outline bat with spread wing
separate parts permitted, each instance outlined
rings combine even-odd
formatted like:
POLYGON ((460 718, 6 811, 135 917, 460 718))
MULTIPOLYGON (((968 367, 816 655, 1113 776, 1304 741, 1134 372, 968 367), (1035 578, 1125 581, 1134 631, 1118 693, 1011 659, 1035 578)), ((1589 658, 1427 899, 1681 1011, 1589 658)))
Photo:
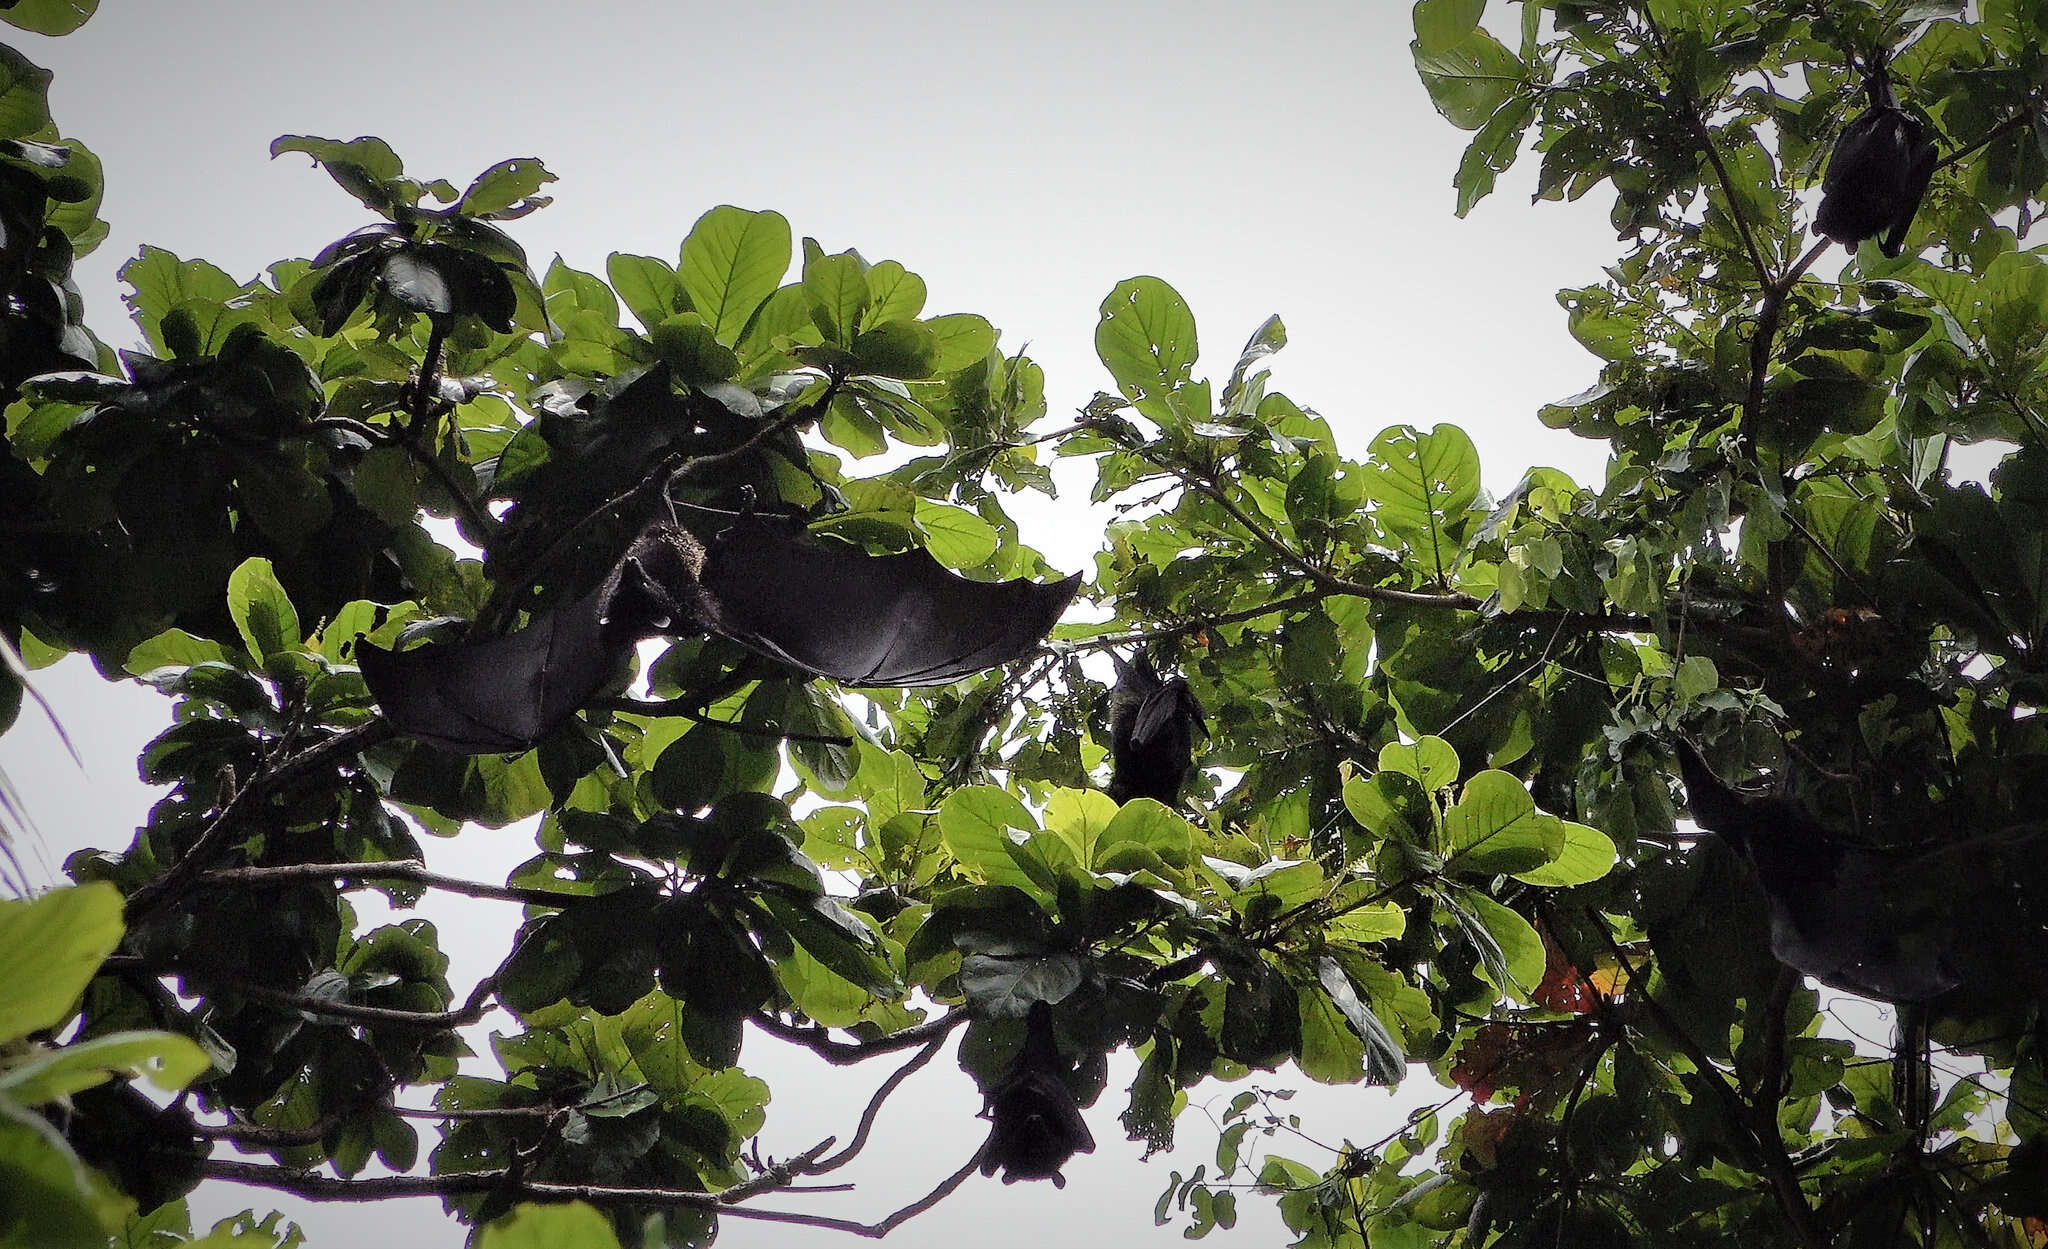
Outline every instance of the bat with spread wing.
POLYGON ((1208 733, 1202 711, 1184 676, 1162 680, 1148 655, 1140 653, 1128 663, 1112 654, 1119 680, 1111 691, 1112 777, 1107 794, 1119 804, 1140 797, 1150 797, 1170 807, 1177 803, 1191 765, 1195 730, 1208 733))
POLYGON ((854 545, 811 538, 796 521, 748 513, 732 517, 702 541, 694 530, 666 523, 644 529, 599 585, 579 599, 534 616, 524 628, 501 636, 393 653, 359 641, 357 659, 384 716, 400 732, 458 754, 502 753, 530 748, 571 716, 599 689, 638 639, 659 634, 713 633, 810 674, 857 686, 898 687, 946 684, 1026 655, 1042 641, 1079 588, 1079 573, 1055 583, 971 581, 943 567, 923 550, 874 557, 854 545))

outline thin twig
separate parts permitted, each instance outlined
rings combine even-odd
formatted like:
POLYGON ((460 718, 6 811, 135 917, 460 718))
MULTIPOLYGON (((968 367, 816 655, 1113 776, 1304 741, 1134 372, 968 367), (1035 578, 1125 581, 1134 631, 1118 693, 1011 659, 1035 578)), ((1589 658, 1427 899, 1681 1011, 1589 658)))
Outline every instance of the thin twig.
POLYGON ((652 700, 619 697, 597 700, 589 705, 594 707, 655 717, 675 716, 739 735, 849 747, 855 745, 855 739, 847 736, 793 732, 766 726, 750 725, 707 715, 700 708, 701 698, 681 698, 652 700))

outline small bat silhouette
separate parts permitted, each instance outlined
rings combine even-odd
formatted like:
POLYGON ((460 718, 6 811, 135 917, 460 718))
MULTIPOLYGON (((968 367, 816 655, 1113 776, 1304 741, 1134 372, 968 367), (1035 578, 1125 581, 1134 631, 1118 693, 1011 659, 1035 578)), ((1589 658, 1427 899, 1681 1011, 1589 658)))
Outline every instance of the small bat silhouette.
POLYGON ((1107 794, 1119 804, 1139 797, 1150 797, 1170 807, 1177 803, 1191 765, 1195 729, 1208 733, 1202 710, 1183 676, 1162 680, 1148 655, 1141 653, 1128 663, 1112 654, 1119 680, 1111 692, 1111 732, 1112 776, 1107 794))
POLYGON ((1938 162, 1935 145, 1924 137, 1922 121, 1896 105, 1882 55, 1874 57, 1864 77, 1871 107, 1846 125, 1833 150, 1823 184, 1823 195, 1814 223, 1814 232, 1852 247, 1864 239, 1881 235, 1880 248, 1887 257, 1897 257, 1938 162))
POLYGON ((1027 1015, 1025 1044, 1005 1075, 989 1090, 982 1116, 992 1120, 991 1132, 981 1152, 980 1173, 988 1177, 1001 1168, 1005 1185, 1021 1179, 1049 1179, 1060 1189, 1066 1183, 1060 1170, 1076 1152, 1093 1152, 1096 1145, 1064 1077, 1070 1068, 1057 1046, 1049 1004, 1037 1000, 1027 1015))
POLYGON ((534 615, 525 628, 498 637, 393 652, 359 641, 356 658, 384 716, 400 733, 466 755, 530 749, 587 702, 641 637, 712 632, 810 674, 858 686, 900 687, 945 684, 1026 655, 1040 643, 1078 589, 1079 574, 1049 585, 1029 581, 975 582, 949 571, 923 550, 876 557, 854 546, 811 538, 796 521, 745 513, 731 518, 705 541, 679 524, 657 524, 644 529, 596 588, 567 605, 534 615))
POLYGON ((1783 962, 1826 983, 1865 996, 1900 1002, 1925 1000, 1956 987, 1960 979, 1946 962, 1936 925, 1916 924, 1899 912, 1910 890, 1902 888, 1899 873, 1912 867, 1876 850, 1844 845, 1793 800, 1744 794, 1719 779, 1690 742, 1681 737, 1675 745, 1691 813, 1698 826, 1722 837, 1752 867, 1769 903, 1772 952, 1783 962))

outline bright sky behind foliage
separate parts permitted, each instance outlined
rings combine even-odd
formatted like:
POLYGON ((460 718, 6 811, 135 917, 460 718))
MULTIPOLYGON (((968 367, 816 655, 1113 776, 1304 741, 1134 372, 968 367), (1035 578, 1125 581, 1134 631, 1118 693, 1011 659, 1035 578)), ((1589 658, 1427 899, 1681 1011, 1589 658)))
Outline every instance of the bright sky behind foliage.
MULTIPOLYGON (((1593 382, 1598 362, 1570 339, 1554 291, 1593 282, 1617 252, 1603 202, 1529 207, 1533 158, 1462 223, 1449 184, 1465 138, 1434 114, 1410 64, 1407 4, 1365 3, 707 4, 382 3, 105 0, 97 18, 67 38, 7 37, 56 76, 50 99, 59 125, 105 161, 110 239, 77 267, 92 328, 115 347, 137 344, 113 274, 145 241, 249 279, 275 259, 310 255, 369 216, 303 157, 267 158, 276 135, 383 136, 417 177, 464 183, 497 159, 537 155, 557 177, 554 205, 510 227, 540 272, 554 255, 597 274, 612 250, 671 257, 696 216, 719 202, 783 212, 798 235, 904 263, 929 283, 931 311, 982 313, 1044 366, 1053 423, 1110 383, 1092 350, 1098 304, 1120 278, 1150 272, 1175 285, 1196 313, 1207 375, 1226 376, 1243 340, 1271 312, 1284 318, 1291 344, 1272 364, 1275 388, 1327 416, 1353 457, 1387 424, 1455 422, 1473 434, 1496 492, 1538 462, 1596 481, 1605 447, 1541 429, 1535 408, 1593 382)), ((1178 1243, 1179 1227, 1152 1228, 1151 1204, 1169 1176, 1210 1158, 1214 1140, 1198 1108, 1182 1118, 1180 1153, 1142 1168, 1116 1121, 1131 1068, 1127 1056, 1090 1116, 1099 1150, 1069 1165, 1067 1189, 978 1181, 888 1239, 904 1246, 1178 1243)), ((33 709, 0 743, 0 764, 22 790, 44 838, 26 857, 46 880, 77 846, 123 847, 150 800, 129 762, 162 724, 169 704, 137 685, 106 686, 78 659, 40 677, 88 761, 83 778, 33 709)), ((847 1194, 779 1197, 775 1205, 872 1219, 923 1193, 979 1144, 978 1094, 946 1057, 890 1106, 847 1194)), ((775 1087, 767 1140, 785 1154, 849 1131, 885 1064, 842 1072, 750 1037, 746 1063, 775 1087)), ((248 1205, 290 1210, 316 1246, 460 1244, 460 1232, 431 1201, 325 1206, 214 1184, 193 1196, 197 1224, 248 1205)), ((430 900, 459 991, 498 963, 519 917, 512 906, 441 897, 430 900)), ((1026 539, 1063 570, 1089 567, 1104 517, 1087 507, 1085 470, 1056 501, 1013 507, 1026 539)), ((1385 1092, 1354 1088, 1308 1092, 1293 1102, 1318 1140, 1368 1142, 1392 1126, 1385 1092)), ((525 826, 431 845, 436 870, 494 880, 534 852, 525 826)), ((851 1244, 840 1234, 727 1219, 720 1245, 851 1244)), ((1211 1243, 1265 1246, 1285 1239, 1269 1200, 1245 1195, 1239 1228, 1211 1243)), ((1441 1096, 1412 1081, 1401 1104, 1441 1096)), ((1240 1085, 1197 1089, 1220 1106, 1240 1085)))

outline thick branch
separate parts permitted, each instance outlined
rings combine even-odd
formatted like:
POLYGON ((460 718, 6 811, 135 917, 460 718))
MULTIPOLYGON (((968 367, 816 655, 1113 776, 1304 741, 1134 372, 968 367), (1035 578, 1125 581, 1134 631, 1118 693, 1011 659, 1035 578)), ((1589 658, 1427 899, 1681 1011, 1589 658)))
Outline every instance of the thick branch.
POLYGON ((764 1011, 758 1011, 748 1016, 749 1020, 764 1031, 783 1040, 804 1046, 835 1066, 851 1065, 877 1055, 915 1047, 942 1037, 969 1018, 965 1007, 953 1009, 935 1019, 871 1041, 846 1042, 833 1039, 826 1028, 787 1023, 764 1011))
POLYGON ((237 825, 253 810, 284 790, 290 783, 333 762, 337 757, 361 752, 390 738, 395 732, 387 722, 376 720, 338 734, 304 751, 279 761, 274 754, 248 783, 238 790, 199 835, 185 855, 165 873, 139 887, 126 901, 126 921, 130 928, 185 887, 231 842, 237 825))
POLYGON ((598 1205, 664 1205, 753 1220, 824 1228, 877 1239, 943 1200, 972 1176, 980 1161, 979 1150, 969 1161, 925 1196, 873 1224, 797 1212, 752 1208, 736 1202, 759 1193, 758 1178, 718 1193, 650 1187, 584 1185, 516 1180, 505 1170, 431 1176, 402 1175, 361 1179, 344 1179, 268 1165, 209 1158, 198 1165, 205 1177, 257 1186, 323 1201, 372 1201, 396 1197, 469 1195, 495 1193, 553 1201, 581 1200, 598 1205))
POLYGON ((208 990, 231 993, 281 1008, 363 1023, 437 1030, 461 1027, 476 1023, 486 1014, 496 986, 494 977, 479 981, 462 1007, 440 1012, 423 1012, 363 1005, 319 998, 229 977, 216 977, 175 967, 156 966, 133 956, 115 955, 103 961, 103 972, 136 972, 156 976, 177 976, 201 982, 208 990))
POLYGON ((1738 447, 1743 455, 1754 458, 1757 434, 1761 427, 1765 385, 1785 302, 1798 280, 1831 244, 1831 240, 1824 238, 1815 243, 1781 278, 1765 279, 1756 328, 1750 347, 1749 375, 1738 431, 1738 447))
POLYGON ((332 880, 343 884, 381 880, 400 880, 470 897, 553 907, 565 907, 585 897, 540 889, 488 884, 431 872, 419 860, 401 860, 381 863, 316 863, 219 869, 196 876, 191 884, 249 885, 259 887, 309 880, 332 880))

